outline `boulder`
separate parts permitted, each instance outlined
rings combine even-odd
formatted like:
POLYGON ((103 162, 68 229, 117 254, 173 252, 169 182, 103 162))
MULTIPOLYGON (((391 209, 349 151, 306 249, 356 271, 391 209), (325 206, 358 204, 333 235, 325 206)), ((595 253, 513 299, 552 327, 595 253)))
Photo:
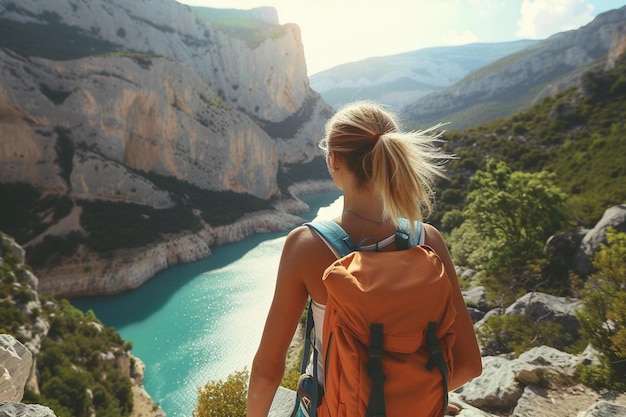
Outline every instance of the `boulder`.
POLYGON ((274 398, 269 412, 268 417, 285 417, 290 416, 293 409, 295 405, 295 399, 296 395, 294 391, 281 387, 279 387, 276 393, 274 398))
POLYGON ((606 228, 612 227, 621 232, 626 232, 626 204, 621 204, 613 207, 606 210, 599 222, 595 225, 593 229, 589 230, 584 237, 577 252, 575 262, 575 272, 584 275, 590 274, 593 270, 592 259, 594 254, 601 250, 601 245, 606 243, 606 228))
POLYGON ((25 404, 10 402, 0 402, 0 417, 57 417, 53 410, 45 406, 33 404, 25 404))
POLYGON ((606 401, 599 401, 593 405, 585 411, 578 413, 578 417, 619 417, 626 416, 626 407, 606 401))
POLYGON ((12 336, 7 334, 2 334, 0 337, 0 401, 20 402, 23 396, 25 384, 29 378, 33 361, 31 352, 21 343, 12 336))
POLYGON ((568 334, 572 336, 571 343, 580 337, 579 330, 579 323, 576 315, 576 311, 581 308, 581 302, 576 299, 571 299, 564 297, 559 297, 537 292, 532 292, 524 295, 506 309, 504 314, 511 316, 512 315, 525 314, 535 321, 547 320, 552 321, 562 326, 564 334, 568 334))
POLYGON ((582 356, 572 355, 547 346, 541 346, 526 352, 516 359, 511 359, 504 355, 483 357, 483 371, 480 376, 470 381, 455 391, 463 401, 475 407, 486 410, 511 410, 516 406, 524 394, 527 386, 537 386, 542 384, 548 374, 558 374, 568 376, 573 376, 579 363, 586 359, 582 356))
MULTIPOLYGON (((471 290, 462 291, 463 298, 468 306, 476 308, 484 312, 489 311, 487 296, 487 290, 482 286, 478 286, 470 289, 471 290)), ((469 270, 467 270, 462 274, 464 275, 469 270)))

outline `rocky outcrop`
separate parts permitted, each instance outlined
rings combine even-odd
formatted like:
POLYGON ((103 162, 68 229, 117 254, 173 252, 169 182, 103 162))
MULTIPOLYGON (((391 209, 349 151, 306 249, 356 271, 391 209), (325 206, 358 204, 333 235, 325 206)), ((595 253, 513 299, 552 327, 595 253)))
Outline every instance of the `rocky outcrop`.
MULTIPOLYGON (((488 312, 475 324, 475 328, 479 331, 484 327, 491 316, 503 314, 509 316, 524 315, 533 323, 542 322, 557 323, 560 327, 560 333, 552 342, 556 348, 561 349, 579 340, 581 336, 579 332, 580 325, 576 313, 582 306, 580 301, 576 299, 570 299, 537 292, 530 292, 521 297, 505 309, 493 309, 488 312)), ((508 352, 501 344, 500 334, 494 334, 489 338, 483 334, 481 350, 485 356, 508 352)))
POLYGON ((579 413, 577 417, 617 417, 626 415, 626 406, 621 405, 612 403, 607 401, 599 401, 592 406, 584 412, 579 413))
POLYGON ((609 50, 607 64, 606 70, 610 70, 614 68, 617 60, 626 54, 626 23, 617 26, 614 32, 613 39, 609 50))
MULTIPOLYGON (((599 15, 589 24, 577 30, 557 34, 516 54, 507 57, 470 74, 454 85, 444 90, 427 95, 404 109, 406 119, 416 124, 431 123, 442 120, 447 121, 453 113, 465 111, 476 105, 492 103, 512 97, 517 97, 521 94, 557 81, 562 77, 597 60, 607 54, 612 44, 615 32, 620 24, 626 20, 626 6, 622 8, 599 15)), ((504 117, 519 110, 518 108, 507 114, 498 113, 496 117, 504 117)), ((526 98, 526 104, 530 104, 534 97, 530 96, 526 98)), ((455 130, 463 127, 455 125, 455 130)))
POLYGON ((0 417, 56 417, 56 413, 48 407, 36 404, 24 404, 12 402, 0 402, 0 417))
POLYGON ((607 209, 600 220, 594 227, 586 233, 580 245, 577 249, 575 263, 575 271, 584 275, 591 273, 593 269, 592 262, 593 255, 600 250, 603 244, 606 244, 606 232, 607 228, 611 227, 615 229, 619 232, 626 232, 626 203, 607 209))
POLYGON ((32 353, 26 347, 10 335, 6 334, 0 334, 0 401, 21 402, 24 392, 24 388, 30 376, 33 363, 32 353))

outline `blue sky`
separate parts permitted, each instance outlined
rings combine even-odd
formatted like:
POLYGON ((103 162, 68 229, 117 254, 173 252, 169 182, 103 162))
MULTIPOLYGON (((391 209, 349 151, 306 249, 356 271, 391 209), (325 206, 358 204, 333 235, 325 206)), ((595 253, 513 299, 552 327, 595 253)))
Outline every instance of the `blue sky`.
POLYGON ((459 45, 474 42, 497 42, 521 39, 544 39, 556 33, 584 26, 600 13, 625 6, 626 0, 386 0, 382 1, 362 0, 176 0, 185 4, 221 8, 249 9, 264 6, 273 6, 278 12, 280 23, 297 23, 301 30, 309 75, 348 62, 356 61, 374 56, 385 56, 434 46, 459 45))

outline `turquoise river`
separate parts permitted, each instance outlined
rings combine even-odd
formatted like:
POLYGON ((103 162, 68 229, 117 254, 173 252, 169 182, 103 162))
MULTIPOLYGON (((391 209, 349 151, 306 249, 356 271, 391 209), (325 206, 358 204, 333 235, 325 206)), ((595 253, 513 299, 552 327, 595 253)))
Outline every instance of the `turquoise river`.
MULTIPOLYGON (((72 304, 84 311, 91 309, 104 324, 116 328, 124 339, 133 343, 132 353, 146 364, 144 385, 149 394, 163 409, 169 417, 191 417, 197 402, 197 388, 212 380, 221 380, 233 372, 250 366, 260 338, 265 319, 273 293, 277 268, 283 243, 287 232, 255 235, 241 242, 214 248, 212 257, 192 263, 175 266, 159 273, 138 289, 113 296, 73 299, 72 304)), ((307 220, 319 217, 327 218, 339 211, 340 201, 336 192, 312 194, 302 198, 311 207, 311 211, 301 216, 307 220)))

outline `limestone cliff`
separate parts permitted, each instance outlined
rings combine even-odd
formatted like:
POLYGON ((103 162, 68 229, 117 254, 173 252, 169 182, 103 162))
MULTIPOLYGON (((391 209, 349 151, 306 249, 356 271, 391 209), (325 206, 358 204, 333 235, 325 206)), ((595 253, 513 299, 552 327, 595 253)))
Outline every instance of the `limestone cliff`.
MULTIPOLYGON (((319 153, 315 145, 330 109, 309 86, 299 28, 292 24, 277 26, 254 44, 214 29, 195 14, 193 10, 172 0, 147 0, 139 2, 108 0, 94 3, 53 0, 44 2, 0 0, 0 23, 22 30, 35 30, 51 39, 63 35, 76 44, 74 48, 54 44, 47 50, 13 45, 11 38, 4 41, 7 48, 0 53, 0 68, 3 74, 0 90, 1 123, 0 174, 3 182, 26 181, 48 192, 67 193, 76 198, 96 198, 166 207, 172 204, 167 195, 139 173, 145 172, 174 177, 208 190, 226 190, 250 194, 266 199, 278 194, 276 175, 281 163, 307 162, 319 153)), ((256 11, 255 15, 271 21, 271 9, 256 11)))
MULTIPOLYGON (((117 292, 137 286, 167 266, 209 256, 210 245, 236 240, 258 231, 285 229, 296 223, 290 214, 302 209, 295 200, 279 201, 287 193, 277 185, 281 167, 308 163, 321 154, 317 144, 332 109, 310 88, 299 28, 293 24, 280 25, 274 8, 262 8, 249 11, 233 11, 250 20, 253 35, 242 36, 219 21, 219 10, 191 8, 171 0, 105 0, 94 2, 68 0, 0 0, 0 28, 6 29, 0 43, 0 184, 26 183, 35 187, 42 201, 48 198, 69 206, 62 210, 43 204, 12 208, 13 213, 23 210, 36 220, 26 226, 20 242, 30 249, 50 236, 63 239, 72 231, 82 239, 75 250, 60 261, 37 268, 49 272, 41 282, 42 291, 49 294, 80 295, 117 292), (149 219, 157 210, 166 221, 182 219, 175 230, 158 230, 148 246, 116 252, 115 261, 104 260, 86 244, 93 231, 85 223, 85 206, 95 201, 99 204, 122 203, 120 214, 128 207, 147 211, 138 218, 149 219), (238 214, 277 207, 277 213, 252 215, 231 226, 211 227, 232 221, 216 220, 225 199, 235 194, 254 197, 255 207, 236 207, 238 214), (39 42, 23 41, 35 37, 39 42), (87 280, 84 271, 92 271, 87 280)), ((128 233, 147 233, 145 227, 128 233)))

